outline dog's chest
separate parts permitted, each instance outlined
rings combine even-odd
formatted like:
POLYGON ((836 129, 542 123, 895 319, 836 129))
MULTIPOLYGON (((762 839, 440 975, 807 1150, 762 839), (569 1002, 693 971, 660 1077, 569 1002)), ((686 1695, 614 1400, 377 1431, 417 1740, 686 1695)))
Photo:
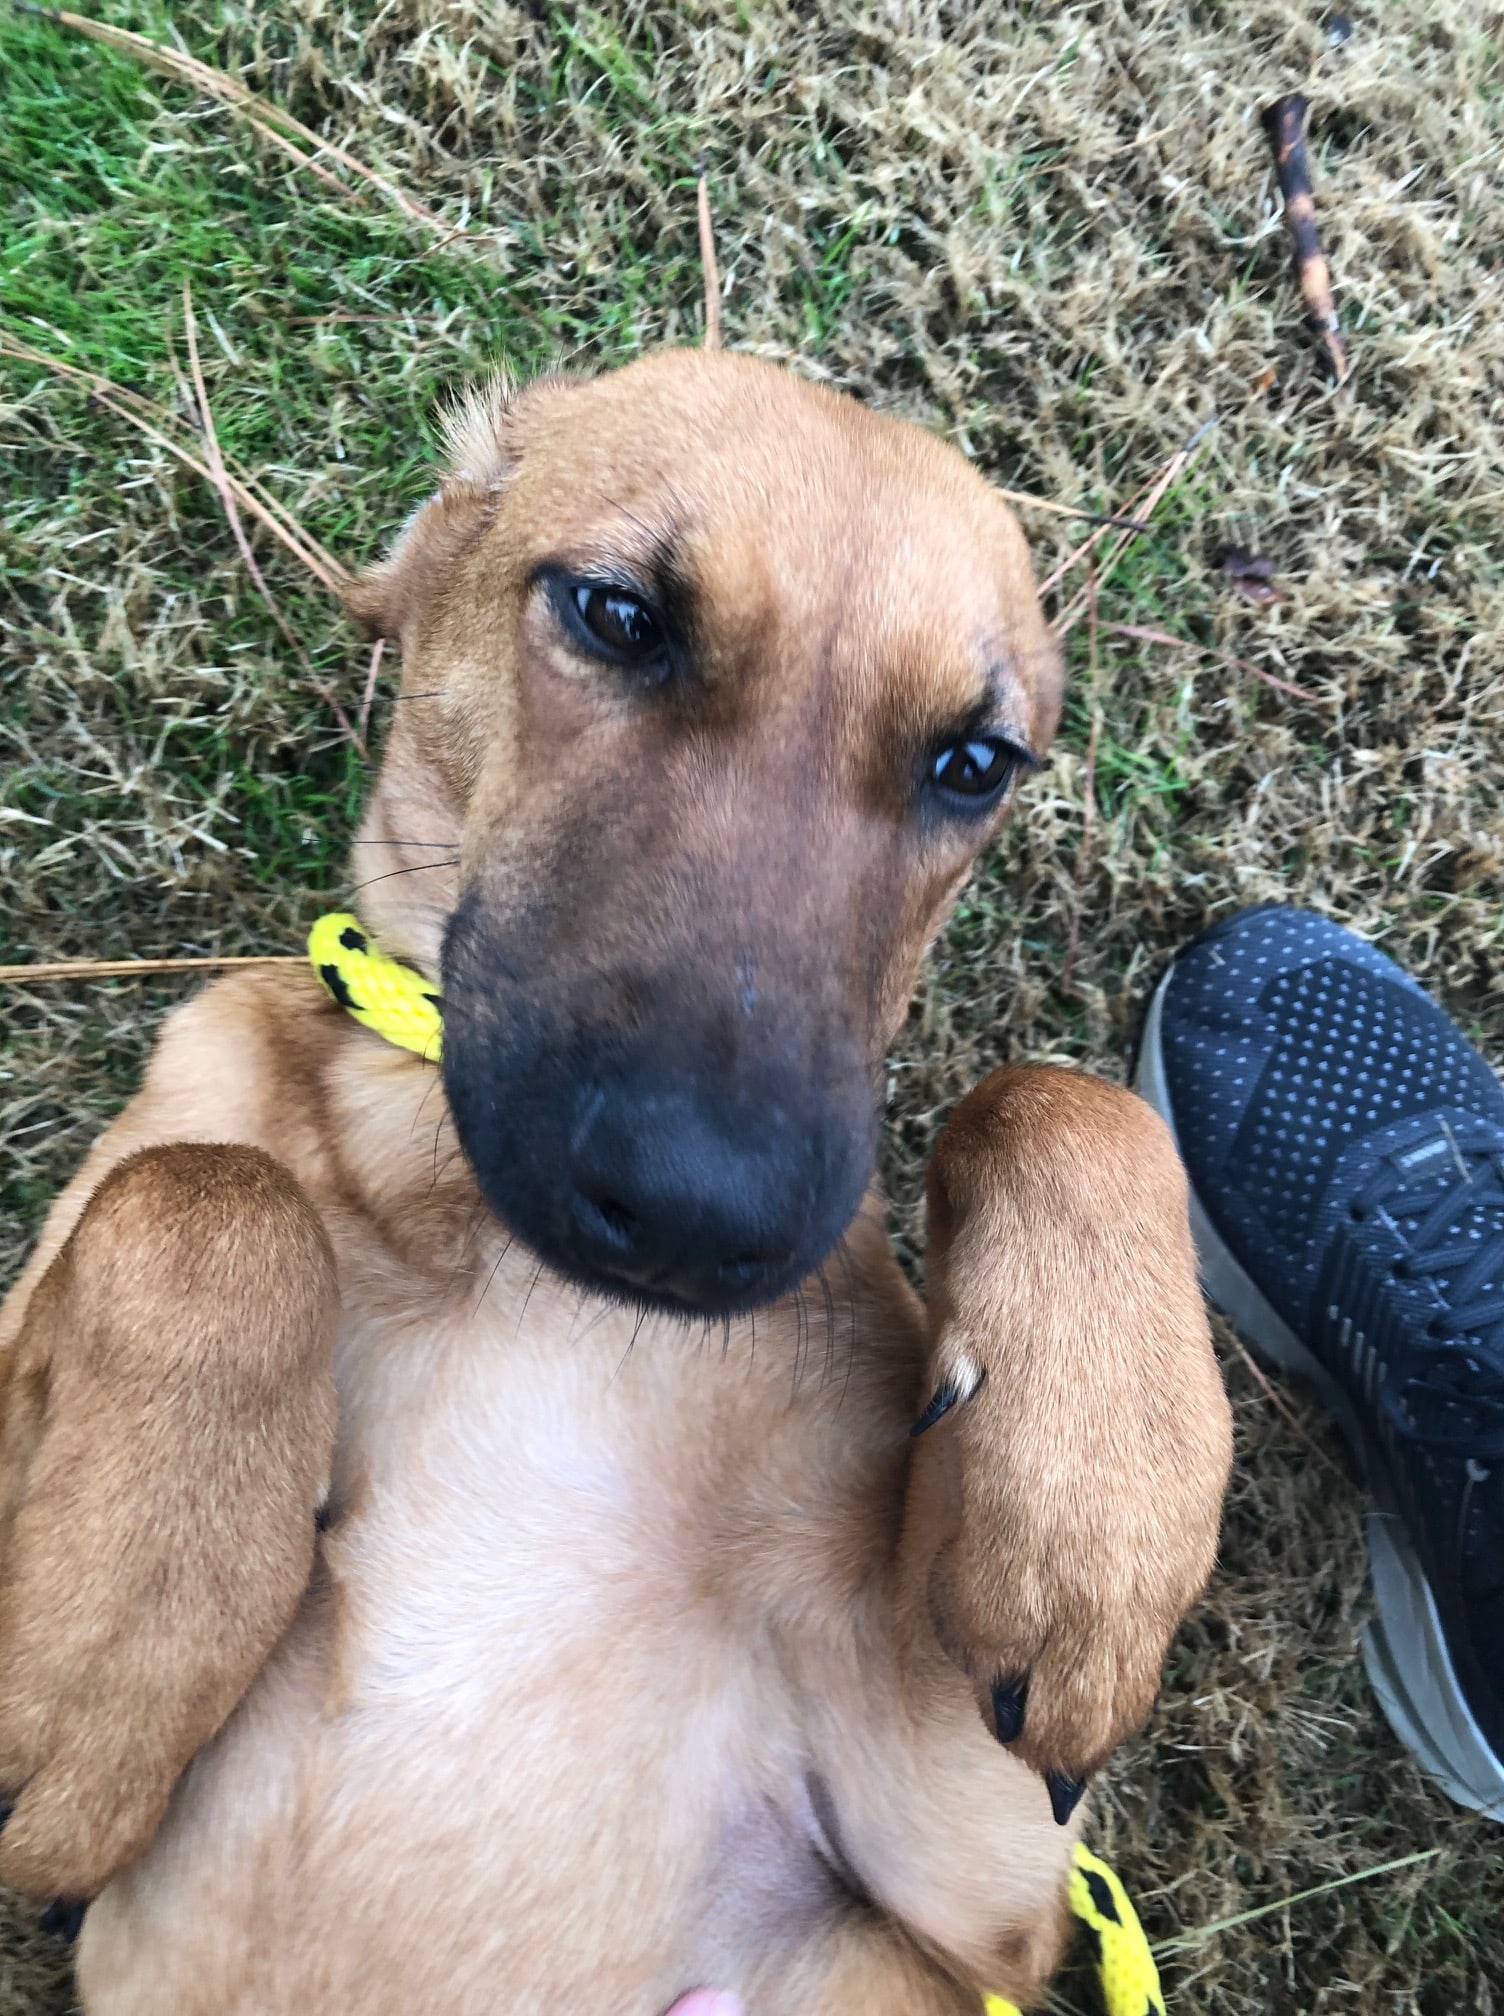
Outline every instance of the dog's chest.
POLYGON ((691 1597, 680 1506, 671 1479, 660 1489, 648 1382, 629 1362, 617 1379, 599 1350, 561 1351, 546 1330, 497 1341, 495 1355, 439 1333, 415 1341, 415 1361, 379 1376, 370 1430, 341 1454, 356 1478, 351 1515, 329 1538, 328 1552, 344 1611, 345 1680, 364 1705, 441 1707, 450 1722, 460 1715, 468 1691, 479 1714, 500 1689, 557 1669, 607 1637, 639 1634, 682 1614, 691 1597))
POLYGON ((363 1710, 417 1729, 431 1713, 449 1730, 491 1728, 501 1700, 554 1714, 571 1697, 571 1674, 609 1664, 616 1716, 656 1718, 678 1667, 723 1676, 733 1693, 756 1668, 785 1589, 791 1610, 807 1610, 815 1579, 834 1613, 851 1596, 832 1563, 850 1564, 883 1467, 869 1392, 851 1373, 849 1338, 814 1347, 776 1312, 709 1334, 580 1301, 577 1292, 526 1277, 506 1294, 426 1319, 358 1311, 341 1353, 342 1443, 337 1462, 336 1505, 348 1506, 325 1543, 341 1611, 341 1690, 363 1710))
POLYGON ((891 1541, 904 1406, 860 1359, 768 1314, 725 1339, 580 1306, 575 1292, 545 1284, 443 1314, 364 1303, 343 1266, 348 1328, 340 1347, 341 1431, 324 1568, 301 1616, 240 1712, 192 1771, 141 1883, 171 1866, 198 1922, 293 1926, 312 1910, 320 1926, 317 1983, 309 1982, 306 1940, 253 1938, 212 1958, 218 2008, 321 2006, 426 2008, 425 1954, 444 1953, 448 2011, 593 2007, 607 1979, 624 2009, 658 2011, 709 1965, 730 1898, 779 1922, 825 1890, 808 1812, 808 1705, 789 1676, 796 1665, 851 1694, 852 1615, 891 1541))

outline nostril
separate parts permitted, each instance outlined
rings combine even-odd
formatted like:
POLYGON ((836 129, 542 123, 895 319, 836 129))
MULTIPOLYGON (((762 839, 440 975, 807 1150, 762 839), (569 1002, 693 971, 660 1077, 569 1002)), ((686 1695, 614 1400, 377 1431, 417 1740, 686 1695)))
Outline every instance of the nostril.
POLYGON ((640 1227, 640 1221, 635 1213, 627 1206, 614 1198, 607 1197, 594 1200, 596 1210, 611 1230, 622 1238, 628 1238, 636 1234, 640 1227))
POLYGON ((627 1205, 615 1197, 581 1195, 578 1201, 579 1214, 586 1227, 606 1242, 622 1250, 629 1249, 639 1241, 643 1230, 641 1218, 627 1205))

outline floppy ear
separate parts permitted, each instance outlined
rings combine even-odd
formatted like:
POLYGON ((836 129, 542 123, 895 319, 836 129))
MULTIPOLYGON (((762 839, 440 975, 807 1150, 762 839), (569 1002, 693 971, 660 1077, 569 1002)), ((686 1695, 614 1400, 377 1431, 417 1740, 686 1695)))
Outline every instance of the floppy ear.
POLYGON ((469 393, 441 417, 448 448, 447 466, 438 491, 410 515, 385 558, 358 576, 342 593, 347 613, 366 635, 400 642, 424 604, 430 588, 483 529, 505 484, 513 453, 509 444, 512 392, 506 381, 496 380, 469 393))
POLYGON ((356 577, 341 593, 345 609, 365 635, 401 641, 426 600, 430 587, 483 528, 495 503, 486 491, 450 480, 411 515, 385 558, 356 577))

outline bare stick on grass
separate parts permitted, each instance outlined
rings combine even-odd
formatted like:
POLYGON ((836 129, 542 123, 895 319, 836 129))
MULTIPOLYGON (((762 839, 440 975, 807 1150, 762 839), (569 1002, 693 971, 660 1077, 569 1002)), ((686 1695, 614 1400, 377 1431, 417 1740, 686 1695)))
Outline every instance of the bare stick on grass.
POLYGON ((1352 375, 1335 305, 1330 270, 1320 239, 1305 143, 1305 121, 1309 103, 1300 92, 1279 97, 1262 115, 1273 154, 1275 171, 1284 202, 1284 218, 1294 249, 1296 275, 1311 327, 1324 350, 1338 391, 1350 395, 1352 375))

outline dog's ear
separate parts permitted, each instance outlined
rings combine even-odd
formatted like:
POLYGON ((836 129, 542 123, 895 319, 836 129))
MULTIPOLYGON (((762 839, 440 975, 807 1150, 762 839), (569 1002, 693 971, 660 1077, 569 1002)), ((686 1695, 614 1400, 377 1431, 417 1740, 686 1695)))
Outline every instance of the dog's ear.
POLYGON ((513 405, 511 387, 498 379, 470 393, 441 417, 448 448, 447 466, 438 491, 410 515, 385 558, 356 577, 342 592, 346 611, 366 635, 400 642, 425 602, 432 585, 485 527, 505 486, 513 456, 510 421, 513 405))
POLYGON ((494 507, 494 498, 475 486, 448 479, 432 497, 411 514, 385 558, 356 577, 341 591, 345 610, 365 635, 401 642, 428 597, 432 585, 482 529, 494 507))

